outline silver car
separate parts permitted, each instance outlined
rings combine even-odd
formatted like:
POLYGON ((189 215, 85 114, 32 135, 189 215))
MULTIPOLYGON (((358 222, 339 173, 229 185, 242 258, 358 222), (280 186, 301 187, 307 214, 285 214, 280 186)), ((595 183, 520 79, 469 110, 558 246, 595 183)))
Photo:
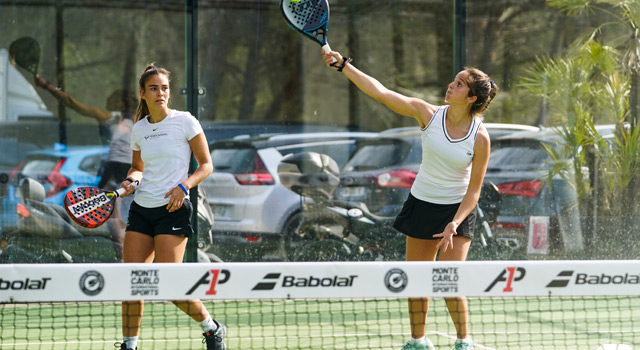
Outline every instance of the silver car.
POLYGON ((280 184, 277 173, 277 165, 286 154, 310 151, 327 154, 337 161, 340 166, 345 163, 355 146, 355 140, 376 137, 378 133, 368 132, 321 132, 312 133, 286 134, 244 139, 227 140, 213 143, 210 148, 215 171, 202 182, 215 215, 213 253, 225 261, 278 261, 287 260, 287 254, 282 245, 282 238, 295 229, 299 223, 302 198, 280 184))

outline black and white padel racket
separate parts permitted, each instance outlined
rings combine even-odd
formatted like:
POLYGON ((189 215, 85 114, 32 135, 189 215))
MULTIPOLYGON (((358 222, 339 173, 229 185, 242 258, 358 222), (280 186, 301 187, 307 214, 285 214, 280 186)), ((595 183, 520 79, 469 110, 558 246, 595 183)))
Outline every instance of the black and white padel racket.
POLYGON ((283 16, 290 27, 299 33, 319 44, 326 53, 330 52, 331 48, 327 42, 327 36, 330 10, 329 5, 327 0, 280 0, 280 6, 283 16))

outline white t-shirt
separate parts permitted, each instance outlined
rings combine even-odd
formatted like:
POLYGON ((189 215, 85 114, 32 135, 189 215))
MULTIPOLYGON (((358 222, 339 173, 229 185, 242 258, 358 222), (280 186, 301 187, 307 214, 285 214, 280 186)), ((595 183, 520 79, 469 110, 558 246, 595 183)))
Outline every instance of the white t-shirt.
POLYGON ((131 134, 131 150, 140 151, 144 165, 143 178, 135 194, 135 202, 141 206, 149 208, 164 206, 169 202, 169 198, 164 198, 165 194, 187 179, 191 155, 189 140, 203 132, 201 125, 189 112, 173 110, 159 123, 150 123, 147 116, 134 124, 131 134))
POLYGON ((121 112, 115 111, 111 113, 112 117, 106 123, 110 125, 111 137, 107 161, 119 162, 127 164, 131 164, 132 156, 130 143, 131 137, 131 130, 133 126, 133 121, 127 118, 123 118, 121 112))
POLYGON ((411 194, 418 199, 435 204, 456 204, 461 202, 467 191, 470 179, 472 161, 474 154, 474 147, 477 134, 481 121, 475 118, 471 121, 469 132, 461 139, 452 139, 447 132, 445 125, 449 107, 442 106, 437 109, 428 125, 422 131, 422 162, 416 179, 411 189, 411 194))

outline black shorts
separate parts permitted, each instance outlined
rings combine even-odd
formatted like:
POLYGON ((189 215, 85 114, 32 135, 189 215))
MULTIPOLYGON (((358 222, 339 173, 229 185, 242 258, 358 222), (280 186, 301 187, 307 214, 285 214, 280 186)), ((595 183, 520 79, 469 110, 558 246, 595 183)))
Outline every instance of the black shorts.
MULTIPOLYGON (((438 237, 433 238, 433 235, 443 232, 446 227, 453 219, 459 207, 460 203, 447 205, 436 204, 423 201, 416 198, 410 193, 408 198, 405 202, 393 225, 394 228, 408 236, 420 239, 441 239, 438 237)), ((473 238, 476 219, 476 210, 474 209, 457 228, 457 235, 473 238)))
POLYGON ((165 206, 150 208, 146 208, 139 205, 134 201, 131 205, 126 230, 131 231, 139 232, 153 237, 162 234, 176 235, 180 236, 189 237, 193 234, 193 229, 191 223, 191 217, 193 210, 192 204, 189 199, 185 199, 181 208, 173 212, 169 212, 165 206))

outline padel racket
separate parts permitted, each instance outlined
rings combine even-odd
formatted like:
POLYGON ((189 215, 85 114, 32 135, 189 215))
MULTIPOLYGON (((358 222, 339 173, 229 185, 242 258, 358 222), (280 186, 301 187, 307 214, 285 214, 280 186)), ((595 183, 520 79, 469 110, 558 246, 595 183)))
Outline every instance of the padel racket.
POLYGON ((9 51, 10 55, 18 66, 26 70, 35 76, 37 73, 40 57, 40 48, 38 43, 33 37, 23 37, 18 39, 17 39, 10 44, 9 51))
POLYGON ((71 190, 66 193, 64 197, 64 208, 71 219, 78 224, 87 228, 95 228, 106 222, 110 217, 114 210, 115 199, 125 193, 125 189, 121 188, 116 191, 106 191, 102 189, 94 187, 80 187, 71 190))
MULTIPOLYGON (((327 0, 281 0, 280 6, 283 16, 290 27, 299 33, 307 37, 320 44, 325 53, 331 52, 331 48, 327 42, 327 36, 330 10, 329 5, 327 0)), ((336 62, 335 57, 332 61, 336 62)))

